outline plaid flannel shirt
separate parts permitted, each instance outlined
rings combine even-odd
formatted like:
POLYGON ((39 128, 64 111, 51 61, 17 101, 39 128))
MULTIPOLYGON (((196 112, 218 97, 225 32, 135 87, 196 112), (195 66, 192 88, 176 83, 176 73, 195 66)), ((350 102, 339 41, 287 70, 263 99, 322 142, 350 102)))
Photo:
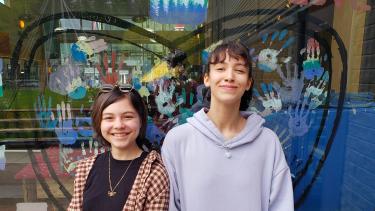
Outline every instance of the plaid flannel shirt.
MULTIPOLYGON (((168 210, 169 198, 169 179, 159 154, 155 151, 151 151, 142 163, 139 170, 127 200, 123 208, 123 211, 155 211, 168 210)), ((82 210, 83 200, 83 192, 87 178, 97 156, 93 156, 84 160, 80 161, 76 169, 76 174, 74 182, 74 190, 73 197, 68 208, 69 211, 73 211, 82 210)))

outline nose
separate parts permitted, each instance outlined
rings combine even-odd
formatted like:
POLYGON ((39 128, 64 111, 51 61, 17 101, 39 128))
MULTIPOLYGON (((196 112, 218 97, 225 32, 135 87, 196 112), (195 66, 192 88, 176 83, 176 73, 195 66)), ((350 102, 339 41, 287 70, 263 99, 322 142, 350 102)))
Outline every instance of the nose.
POLYGON ((234 81, 234 70, 231 68, 227 70, 226 73, 225 77, 225 81, 230 82, 234 81))
POLYGON ((114 128, 117 128, 115 129, 119 128, 123 128, 124 127, 124 123, 121 118, 116 118, 114 122, 114 128))

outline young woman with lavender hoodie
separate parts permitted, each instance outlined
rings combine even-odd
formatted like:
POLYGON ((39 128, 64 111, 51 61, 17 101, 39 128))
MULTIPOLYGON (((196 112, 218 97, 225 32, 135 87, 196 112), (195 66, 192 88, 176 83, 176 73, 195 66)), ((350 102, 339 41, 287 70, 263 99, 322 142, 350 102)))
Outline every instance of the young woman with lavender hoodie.
POLYGON ((290 171, 277 136, 274 132, 267 128, 263 127, 264 119, 255 113, 239 111, 246 109, 251 98, 252 79, 251 74, 251 59, 245 46, 238 42, 228 42, 217 46, 210 56, 208 70, 204 75, 204 84, 211 90, 210 108, 204 108, 188 119, 186 124, 173 128, 166 136, 162 150, 162 157, 170 179, 170 195, 169 210, 206 211, 247 211, 251 210, 258 211, 286 211, 293 210, 293 194, 290 171))

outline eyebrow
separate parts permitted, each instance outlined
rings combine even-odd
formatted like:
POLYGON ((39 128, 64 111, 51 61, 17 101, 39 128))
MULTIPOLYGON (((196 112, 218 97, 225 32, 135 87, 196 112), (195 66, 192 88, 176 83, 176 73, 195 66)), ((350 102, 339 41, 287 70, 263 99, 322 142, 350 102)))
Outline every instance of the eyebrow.
MULTIPOLYGON (((128 114, 135 114, 135 112, 131 111, 126 111, 122 113, 121 114, 121 115, 128 114)), ((103 112, 102 115, 112 115, 115 113, 107 112, 103 112)))

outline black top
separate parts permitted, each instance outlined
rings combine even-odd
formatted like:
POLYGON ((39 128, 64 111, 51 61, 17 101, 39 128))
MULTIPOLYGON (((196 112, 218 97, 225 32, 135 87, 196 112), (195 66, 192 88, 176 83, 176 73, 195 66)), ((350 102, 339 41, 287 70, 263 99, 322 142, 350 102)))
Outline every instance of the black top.
POLYGON ((132 160, 115 160, 109 152, 98 155, 88 176, 83 194, 83 211, 108 210, 114 211, 118 210, 122 210, 130 192, 140 167, 147 154, 146 152, 142 152, 141 156, 135 159, 122 180, 115 190, 116 194, 112 197, 108 196, 109 187, 108 164, 108 156, 110 156, 111 162, 111 179, 112 187, 113 189, 122 176, 132 160))

